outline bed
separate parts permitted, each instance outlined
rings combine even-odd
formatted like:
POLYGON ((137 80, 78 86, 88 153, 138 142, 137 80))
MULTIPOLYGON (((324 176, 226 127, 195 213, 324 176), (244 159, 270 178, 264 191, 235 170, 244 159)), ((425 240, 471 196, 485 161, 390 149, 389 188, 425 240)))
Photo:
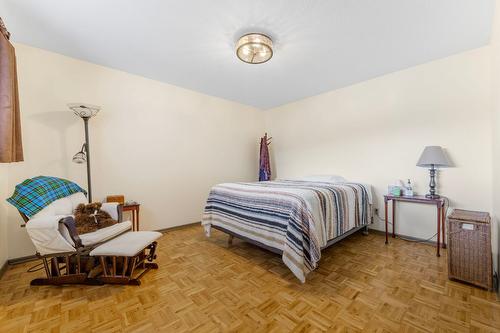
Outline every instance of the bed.
POLYGON ((285 264, 301 282, 305 282, 306 275, 318 266, 322 249, 359 230, 367 227, 372 220, 372 194, 370 185, 350 182, 334 177, 332 178, 318 178, 295 180, 282 180, 248 183, 227 183, 216 185, 211 189, 204 212, 202 221, 207 237, 210 237, 211 229, 215 228, 235 237, 248 241, 269 250, 282 255, 282 259, 285 264))

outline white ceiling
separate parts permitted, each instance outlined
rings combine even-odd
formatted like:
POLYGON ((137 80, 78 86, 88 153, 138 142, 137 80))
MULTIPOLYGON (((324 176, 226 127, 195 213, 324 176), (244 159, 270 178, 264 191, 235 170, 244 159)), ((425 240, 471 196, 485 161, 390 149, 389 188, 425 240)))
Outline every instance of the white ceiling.
POLYGON ((322 1, 290 0, 95 0, 0 0, 0 12, 15 41, 129 72, 223 98, 266 109, 362 81, 384 74, 488 44, 495 0, 326 0, 322 1), (252 31, 263 32, 271 36, 275 43, 275 55, 269 62, 259 65, 251 65, 240 62, 235 56, 234 45, 240 34, 252 31))

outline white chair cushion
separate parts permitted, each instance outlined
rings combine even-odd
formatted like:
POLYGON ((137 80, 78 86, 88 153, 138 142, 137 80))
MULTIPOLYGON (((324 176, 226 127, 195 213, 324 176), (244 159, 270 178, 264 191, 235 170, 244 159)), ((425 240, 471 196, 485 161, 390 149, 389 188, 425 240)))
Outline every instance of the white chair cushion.
POLYGON ((77 192, 66 197, 59 199, 55 201, 50 204, 33 216, 32 215, 31 219, 49 216, 62 215, 72 215, 75 208, 81 203, 87 203, 88 201, 85 195, 81 192, 77 192))
MULTIPOLYGON (((28 233, 38 252, 42 255, 49 254, 75 251, 74 244, 65 225, 58 223, 61 219, 67 216, 72 216, 74 210, 79 204, 88 202, 87 198, 82 192, 78 192, 64 198, 59 199, 53 202, 33 216, 30 219, 26 225, 28 233)), ((83 245, 86 246, 97 244, 120 235, 130 229, 132 225, 130 221, 125 221, 103 229, 90 233, 79 235, 83 245)), ((114 203, 103 203, 102 209, 110 214, 113 219, 118 220, 118 213, 117 208, 118 204, 114 203)))
POLYGON ((123 221, 123 222, 115 224, 111 226, 97 230, 97 231, 89 233, 79 235, 83 245, 86 246, 93 245, 105 241, 123 233, 128 230, 131 229, 132 225, 131 221, 123 221))
POLYGON ((162 236, 161 232, 151 231, 138 231, 136 232, 128 232, 97 247, 90 252, 90 256, 121 256, 132 257, 136 255, 146 248, 150 244, 162 236))
MULTIPOLYGON (((73 241, 69 237, 64 237, 64 234, 60 232, 60 226, 59 221, 67 215, 56 215, 54 216, 44 216, 30 219, 26 226, 27 232, 35 247, 38 253, 44 255, 57 253, 72 252, 76 251, 73 241)), ((63 230, 66 230, 65 226, 63 230)))
POLYGON ((110 213, 111 218, 117 221, 118 221, 118 210, 117 208, 119 204, 117 203, 102 203, 101 210, 107 212, 109 215, 110 213))

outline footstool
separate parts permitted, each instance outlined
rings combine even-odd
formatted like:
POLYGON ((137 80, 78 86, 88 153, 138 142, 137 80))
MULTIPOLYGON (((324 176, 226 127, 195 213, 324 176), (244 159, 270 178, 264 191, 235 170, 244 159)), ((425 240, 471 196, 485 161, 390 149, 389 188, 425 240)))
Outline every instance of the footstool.
POLYGON ((89 255, 99 259, 102 270, 102 274, 98 279, 105 283, 135 285, 140 285, 140 278, 151 269, 157 269, 158 265, 152 262, 156 257, 155 252, 157 244, 156 240, 162 236, 161 232, 149 231, 138 231, 136 232, 127 232, 93 249, 89 255), (138 275, 134 277, 134 272, 138 275), (140 269, 141 273, 137 274, 140 269))

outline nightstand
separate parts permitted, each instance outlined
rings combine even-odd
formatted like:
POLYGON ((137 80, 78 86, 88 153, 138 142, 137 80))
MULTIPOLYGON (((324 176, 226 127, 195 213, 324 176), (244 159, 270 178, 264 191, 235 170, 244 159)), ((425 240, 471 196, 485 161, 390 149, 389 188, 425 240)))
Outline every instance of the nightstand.
POLYGON ((395 238, 396 221, 395 219, 396 201, 405 202, 436 205, 437 209, 437 254, 436 254, 439 258, 440 254, 440 247, 446 248, 445 239, 445 198, 428 198, 424 196, 404 196, 384 195, 385 213, 385 233, 386 239, 385 243, 388 244, 388 202, 392 200, 392 238, 395 238), (441 237, 443 241, 441 245, 441 243, 441 237))
POLYGON ((132 230, 135 231, 139 231, 139 216, 140 204, 138 203, 134 204, 124 204, 123 207, 123 211, 130 211, 132 215, 132 230))

